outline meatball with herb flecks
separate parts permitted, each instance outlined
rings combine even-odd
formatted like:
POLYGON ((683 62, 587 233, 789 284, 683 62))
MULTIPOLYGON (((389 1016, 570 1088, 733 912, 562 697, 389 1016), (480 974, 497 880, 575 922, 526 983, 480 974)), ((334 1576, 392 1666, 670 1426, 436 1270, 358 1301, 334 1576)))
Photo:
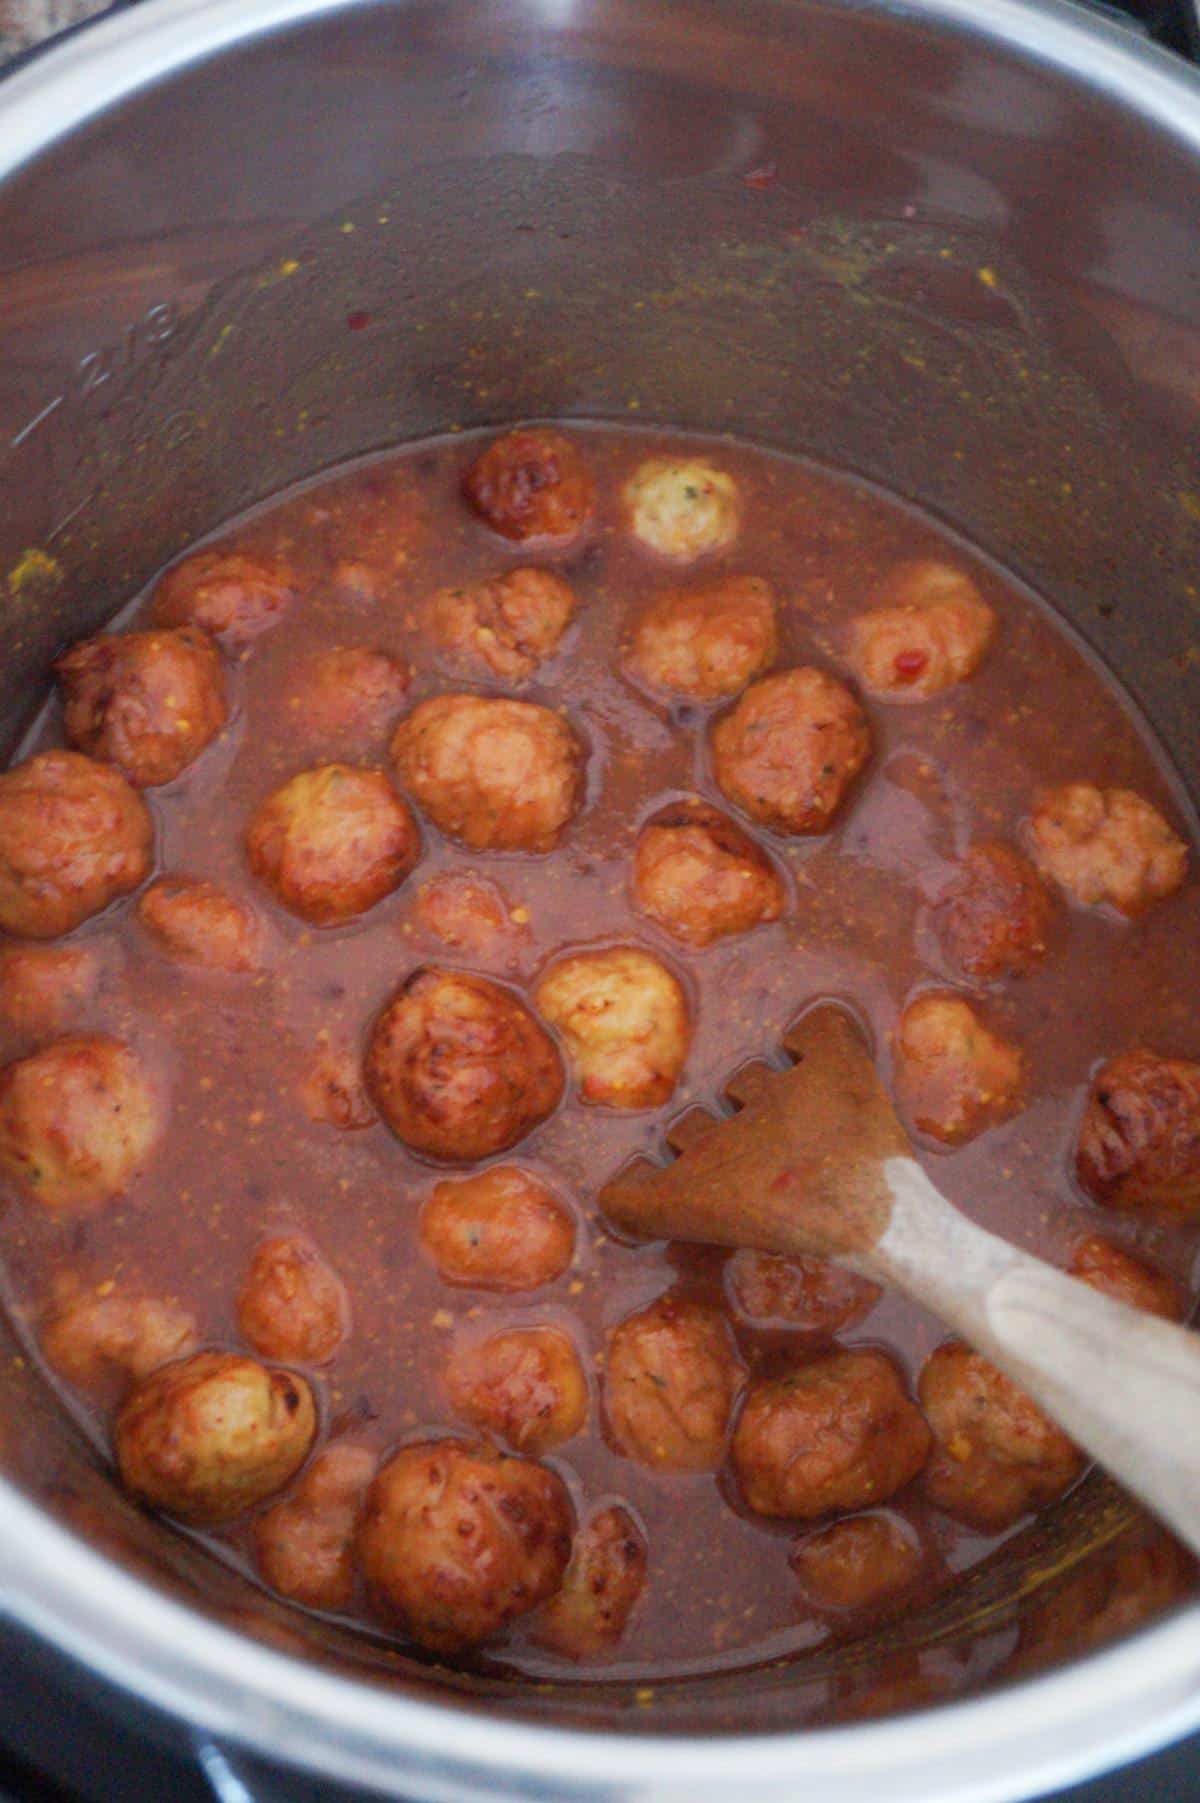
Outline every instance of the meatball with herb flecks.
POLYGON ((0 1070, 0 1166, 19 1179, 33 1199, 52 1209, 90 1209, 112 1200, 126 1192, 147 1162, 162 1133, 165 1113, 158 1085, 129 1046, 116 1039, 99 1035, 63 1038, 0 1070))
POLYGON ((1188 1221, 1200 1216, 1200 1062, 1164 1057, 1146 1048, 1136 1048, 1103 1063, 1092 1080, 1078 1136, 1075 1168, 1082 1187, 1093 1200, 1118 1209, 1154 1211, 1188 1221))
POLYGON ((913 1585, 923 1563, 921 1544, 910 1527, 900 1517, 885 1511, 874 1511, 844 1519, 803 1537, 792 1550, 789 1563, 807 1599, 818 1608, 836 1610, 873 1608, 895 1597, 913 1585))
POLYGON ((811 1255, 786 1257, 744 1249, 734 1253, 725 1266, 725 1286, 737 1313, 752 1327, 782 1329, 817 1337, 830 1337, 863 1317, 878 1302, 881 1292, 878 1285, 837 1264, 811 1255))
POLYGON ((46 1037, 60 1031, 86 1012, 96 995, 104 975, 105 957, 94 943, 65 945, 11 945, 0 949, 0 1021, 25 1036, 46 1037))
POLYGON ((1170 1277, 1100 1235, 1088 1235, 1075 1246, 1069 1268, 1070 1274, 1116 1301, 1169 1320, 1179 1320, 1184 1311, 1180 1290, 1170 1277))
POLYGON ((142 1379, 162 1365, 191 1353, 197 1346, 197 1322, 193 1313, 174 1298, 153 1295, 110 1279, 98 1285, 61 1284, 54 1304, 42 1322, 39 1337, 44 1358, 61 1378, 86 1392, 142 1379))
POLYGON ((757 577, 723 577, 668 590, 653 600, 635 624, 627 665, 633 675, 650 688, 703 703, 735 695, 773 662, 777 650, 776 601, 770 585, 757 577))
POLYGON ((741 496, 734 477, 705 458, 659 456, 641 462, 623 487, 622 499, 631 533, 638 544, 664 558, 681 563, 694 561, 727 549, 737 539, 741 522, 741 496))
POLYGON ((179 962, 215 970, 239 973, 254 970, 259 963, 260 935, 258 924, 250 908, 216 883, 173 876, 158 879, 139 898, 136 911, 139 922, 161 951, 179 962))
POLYGON ((597 1511, 577 1533, 570 1561, 560 1588, 543 1607, 535 1623, 535 1639, 563 1657, 578 1661, 595 1657, 618 1643, 645 1587, 648 1561, 647 1539, 627 1507, 612 1504, 597 1511))
POLYGON ((1107 905, 1130 917, 1175 892, 1185 881, 1188 860, 1187 847, 1154 806, 1129 789, 1103 789, 1084 782, 1042 791, 1037 797, 1029 824, 1029 844, 1040 872, 1081 906, 1107 905))
POLYGON ((72 751, 54 750, 41 753, 0 775, 0 928, 12 934, 37 939, 60 937, 137 887, 150 871, 153 848, 153 825, 143 800, 116 769, 72 751))
POLYGON ((338 925, 368 911, 403 882, 421 855, 420 833, 410 809, 382 771, 334 763, 300 773, 263 801, 247 829, 246 844, 251 869, 285 908, 314 925, 338 925))
POLYGON ((271 1506, 253 1522, 254 1549, 259 1570, 266 1583, 279 1594, 306 1607, 333 1610, 346 1607, 352 1600, 355 1582, 354 1541, 367 1490, 377 1470, 377 1457, 367 1447, 349 1442, 337 1442, 320 1451, 289 1496, 271 1506))
POLYGON ((747 932, 782 915, 785 897, 782 880, 764 851, 726 815, 702 801, 686 800, 668 805, 648 821, 639 833, 633 864, 634 897, 638 907, 679 941, 698 950, 727 935, 747 932))
POLYGON ((586 1423, 589 1404, 588 1382, 577 1349, 568 1335, 551 1326, 506 1329, 459 1348, 452 1354, 444 1375, 446 1393, 454 1413, 473 1428, 492 1434, 518 1451, 538 1456, 574 1437, 586 1423))
POLYGON ((469 504, 491 529, 503 537, 517 542, 558 546, 569 544, 590 524, 594 503, 594 482, 580 449, 566 435, 545 426, 520 427, 494 440, 467 468, 461 486, 469 504))
POLYGON ((575 1223, 569 1210, 542 1181, 516 1166, 499 1164, 460 1180, 447 1180, 436 1185, 420 1213, 420 1245, 445 1282, 497 1291, 532 1290, 559 1277, 571 1262, 575 1244, 575 1223))
POLYGON ((306 1235, 280 1233, 263 1240, 256 1249, 237 1301, 237 1321, 244 1340, 260 1355, 282 1362, 296 1364, 323 1364, 333 1357, 347 1334, 350 1310, 345 1288, 334 1270, 306 1235))
POLYGON ((762 679, 749 688, 733 710, 716 722, 710 737, 715 779, 728 799, 761 824, 785 836, 826 832, 853 782, 871 755, 871 733, 866 717, 848 687, 826 672, 812 667, 796 667, 762 679))
POLYGON ((68 742, 80 751, 118 768, 133 786, 140 788, 169 784, 188 768, 223 728, 228 717, 222 661, 212 638, 196 626, 105 635, 78 642, 54 665, 63 699, 63 729, 68 742))
POLYGON ((604 1371, 604 1406, 609 1432, 619 1452, 653 1469, 682 1472, 716 1470, 724 1455, 730 1414, 744 1381, 744 1372, 723 1315, 703 1303, 668 1295, 621 1321, 610 1334, 604 1371))
POLYGON ((1023 855, 1003 842, 984 842, 971 847, 935 905, 934 922, 942 950, 953 967, 967 977, 985 983, 1027 974, 1041 963, 1047 953, 1055 908, 1035 869, 1023 855))
POLYGON ((382 1467, 371 1488, 357 1538, 360 1565, 375 1605, 427 1649, 450 1654, 485 1641, 556 1592, 569 1560, 575 1518, 566 1488, 558 1474, 530 1459, 502 1453, 483 1443, 444 1438, 406 1444, 382 1467))
POLYGON ((264 631, 278 622, 297 597, 298 583, 295 574, 283 561, 245 552, 212 550, 194 553, 164 573, 154 591, 151 617, 158 626, 198 626, 232 650, 242 650, 264 631))
POLYGON ((966 572, 951 565, 926 560, 904 563, 889 573, 873 596, 874 605, 853 622, 852 652, 855 671, 867 692, 889 700, 925 700, 968 678, 978 667, 995 633, 995 616, 966 572))
POLYGON ((1011 1114, 1020 1106, 1025 1076, 1025 1062, 1021 1050, 990 1030, 965 997, 941 993, 920 995, 905 1008, 900 1020, 896 1043, 897 1099, 917 1129, 944 1143, 957 1145, 1011 1114))
POLYGON ((287 700, 290 731, 298 735, 306 747, 351 756, 366 756, 375 752, 404 703, 412 675, 407 665, 387 652, 363 646, 334 646, 308 659, 293 678, 287 700))
POLYGON ((456 664, 515 685, 526 681, 557 649, 576 609, 576 600, 570 585, 554 571, 535 567, 520 567, 488 580, 439 590, 429 606, 434 637, 456 664))
POLYGON ((540 979, 535 998, 539 1010, 562 1036, 584 1102, 622 1109, 641 1109, 659 1106, 673 1094, 689 1049, 691 1029, 687 1000, 678 979, 658 959, 635 947, 616 947, 572 954, 557 963, 540 979))

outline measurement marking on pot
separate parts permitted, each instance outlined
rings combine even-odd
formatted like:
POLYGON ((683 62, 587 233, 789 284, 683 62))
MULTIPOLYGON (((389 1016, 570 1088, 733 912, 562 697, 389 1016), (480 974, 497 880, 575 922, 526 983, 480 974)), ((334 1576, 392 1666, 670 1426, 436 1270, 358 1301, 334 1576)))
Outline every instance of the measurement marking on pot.
POLYGON ((147 353, 160 349, 174 337, 180 323, 177 306, 170 302, 156 302, 128 326, 117 343, 86 352, 78 361, 66 388, 46 402, 9 440, 10 449, 18 450, 50 419, 65 407, 70 411, 86 409, 95 397, 120 374, 132 374, 147 353))

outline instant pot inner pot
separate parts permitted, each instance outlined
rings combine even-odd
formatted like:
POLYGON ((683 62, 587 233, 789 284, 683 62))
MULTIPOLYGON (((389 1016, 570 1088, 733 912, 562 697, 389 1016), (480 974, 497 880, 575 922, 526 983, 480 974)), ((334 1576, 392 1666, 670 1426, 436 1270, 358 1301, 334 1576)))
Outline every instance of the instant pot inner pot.
MULTIPOLYGON (((55 141, 0 184, 0 424, 7 450, 0 465, 0 736, 9 747, 30 719, 55 650, 103 623, 169 556, 266 495, 343 459, 434 432, 532 416, 572 416, 725 431, 852 469, 922 502, 1050 597, 1125 678, 1197 791, 1197 469, 1194 233, 1200 166, 1185 144, 1055 68, 947 24, 838 5, 526 3, 503 9, 464 3, 350 7, 223 51, 145 86, 55 141)), ((933 1607, 851 1646, 760 1671, 664 1685, 636 1712, 619 1682, 538 1687, 538 1717, 678 1727, 770 1727, 828 1715, 885 1679, 877 1704, 918 1703, 1003 1662, 1017 1643, 1023 1610, 1138 1527, 1113 1487, 1096 1476, 933 1607)), ((530 1697, 497 1673, 451 1674, 288 1610, 124 1502, 10 1340, 0 1367, 5 1470, 110 1553, 227 1621, 347 1672, 419 1690, 450 1685, 520 1712, 530 1697)))

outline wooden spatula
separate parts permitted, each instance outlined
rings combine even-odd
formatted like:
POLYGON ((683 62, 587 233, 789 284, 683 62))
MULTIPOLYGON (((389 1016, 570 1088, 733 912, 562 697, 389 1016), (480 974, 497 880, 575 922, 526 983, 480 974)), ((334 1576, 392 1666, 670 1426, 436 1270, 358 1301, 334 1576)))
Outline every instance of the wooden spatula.
POLYGON ((786 1066, 756 1061, 733 1076, 725 1092, 735 1111, 725 1119, 695 1107, 673 1124, 666 1137, 677 1158, 661 1165, 643 1157, 624 1167, 599 1194, 600 1205, 617 1229, 632 1236, 696 1241, 784 1254, 821 1255, 904 1291, 947 1323, 1015 1380, 1093 1457, 1200 1554, 1200 1336, 1117 1302, 974 1225, 943 1197, 919 1166, 855 1023, 835 1005, 812 1008, 785 1037, 786 1066))

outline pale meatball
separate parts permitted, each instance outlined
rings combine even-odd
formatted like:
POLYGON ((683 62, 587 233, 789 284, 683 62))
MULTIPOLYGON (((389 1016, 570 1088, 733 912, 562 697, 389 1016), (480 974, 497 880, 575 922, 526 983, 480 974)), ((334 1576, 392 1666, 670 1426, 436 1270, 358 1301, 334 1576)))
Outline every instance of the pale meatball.
POLYGON ((553 1281, 571 1264, 575 1245, 575 1222, 569 1210, 544 1182, 516 1166, 498 1164, 465 1179, 438 1183, 420 1213, 420 1244, 445 1282, 495 1291, 526 1291, 553 1281))
POLYGON ((1130 917, 1175 892, 1186 880, 1188 849, 1157 809, 1131 790, 1076 783, 1041 792, 1036 800, 1029 826, 1030 847, 1040 872, 1082 906, 1107 905, 1130 917))
POLYGON ((540 1455, 576 1436, 586 1423, 589 1406, 588 1382, 575 1344, 564 1332, 545 1326, 505 1330, 457 1349, 449 1360, 444 1379, 447 1396, 454 1412, 467 1424, 506 1442, 517 1451, 540 1455))
POLYGON ((835 677, 813 667, 796 667, 758 681, 749 688, 733 710, 714 725, 711 740, 714 775, 726 798, 763 825, 786 836, 826 832, 853 782, 871 755, 871 732, 865 715, 849 689, 835 677))
POLYGON ((63 935, 138 886, 150 871, 153 847, 153 823, 144 802, 117 770, 71 751, 57 750, 38 754, 20 766, 0 774, 0 928, 16 936, 41 939, 63 935))
POLYGON ((438 1438, 404 1446, 381 1470, 370 1491, 357 1542, 362 1573, 378 1606, 424 1647, 449 1654, 486 1640, 547 1599, 559 1587, 570 1556, 574 1519, 568 1491, 556 1473, 531 1460, 499 1452, 485 1444, 438 1438))
POLYGON ((153 597, 152 616, 156 624, 167 626, 196 625, 233 650, 240 650, 281 619, 298 595, 298 581, 293 571, 280 560, 242 552, 217 550, 194 553, 172 568, 158 582, 153 597))
POLYGON ((700 801, 681 801, 664 808, 640 830, 632 868, 636 906, 682 943, 700 949, 727 935, 742 933, 781 917, 785 899, 782 881, 767 855, 742 829, 720 811, 700 801))
POLYGON ((512 541, 559 546, 572 542, 590 524, 594 503, 593 477, 577 446, 562 433, 545 427, 522 427, 498 437, 470 465, 463 476, 462 489, 467 502, 494 532, 512 541))
POLYGON ((576 810, 582 790, 583 751, 570 726, 559 714, 544 706, 508 699, 446 693, 421 703, 398 727, 390 748, 404 787, 439 830, 477 850, 544 852, 552 850, 576 810))
POLYGON ((892 1361, 879 1352, 837 1350, 778 1378, 757 1381, 749 1389, 731 1441, 731 1461, 747 1504, 754 1512, 774 1518, 813 1519, 834 1510, 856 1510, 885 1501, 920 1473, 930 1450, 930 1434, 922 1415, 910 1399, 892 1361))
POLYGON ((243 973, 257 968, 260 960, 260 934, 257 919, 246 905, 216 883, 172 876, 158 879, 139 898, 136 911, 139 922, 162 952, 179 962, 214 970, 243 973))
POLYGON ((276 790, 259 808, 247 830, 246 845, 251 868, 284 907, 314 925, 337 925, 366 912, 402 883, 421 856, 420 833, 410 809, 381 771, 334 763, 301 773, 276 790))
POLYGON ((28 1037, 47 1037, 59 1031, 85 1013, 97 994, 104 972, 104 959, 94 945, 15 945, 0 949, 0 1017, 7 1026, 28 1037))
POLYGON ((703 703, 735 695, 773 662, 777 651, 776 602, 770 585, 757 577, 723 577, 664 592, 646 609, 635 626, 629 657, 630 671, 649 687, 703 703))
POLYGON ((534 998, 541 1013, 562 1036, 584 1102, 631 1110, 658 1107, 673 1094, 689 1049, 691 1030, 687 1001, 679 980, 655 957, 632 946, 578 953, 559 961, 540 981, 534 998))
POLYGON ((609 1336, 604 1375, 604 1407, 610 1435, 622 1454, 654 1469, 680 1472, 716 1470, 724 1455, 731 1410, 745 1379, 726 1321, 718 1311, 701 1303, 668 1295, 621 1321, 609 1336))
POLYGON ((173 1298, 149 1295, 110 1280, 90 1288, 60 1284, 57 1299, 40 1328, 40 1345, 48 1364, 67 1382, 82 1390, 97 1391, 144 1378, 160 1366, 193 1352, 198 1344, 196 1316, 173 1298))
POLYGON ((781 1329, 818 1337, 830 1337, 865 1316, 882 1295, 878 1285, 839 1265, 817 1257, 803 1256, 784 1257, 745 1249, 734 1253, 725 1266, 725 1286, 735 1309, 748 1324, 759 1329, 781 1329))
POLYGON ((1054 916, 1054 906, 1033 865, 1020 853, 1004 842, 987 842, 971 847, 936 904, 934 920, 942 951, 953 967, 967 977, 986 983, 1029 973, 1041 963, 1047 953, 1054 916))
POLYGON ((925 700, 968 678, 978 668, 995 634, 995 616, 968 575, 958 568, 932 561, 911 561, 890 572, 874 597, 876 604, 853 623, 852 656, 858 678, 867 692, 891 700, 925 700))
POLYGON ((0 1070, 0 1165, 21 1180, 33 1198, 51 1209, 88 1209, 126 1193, 150 1157, 164 1127, 164 1110, 159 1087, 127 1044, 106 1036, 63 1038, 0 1070))
POLYGON ((303 1378, 232 1353, 207 1350, 163 1366, 135 1386, 119 1410, 114 1427, 114 1449, 122 1482, 136 1498, 188 1524, 219 1526, 284 1488, 303 1464, 316 1434, 316 1411, 311 1390, 303 1378))
POLYGON ((341 1279, 311 1241, 302 1235, 275 1235, 258 1244, 237 1301, 237 1319, 242 1336, 255 1351, 270 1359, 297 1364, 322 1364, 331 1359, 348 1333, 350 1315, 349 1302, 341 1279))
POLYGON ((365 1088, 359 1058, 348 1046, 324 1032, 318 1035, 317 1051, 301 1077, 297 1090, 304 1110, 312 1121, 344 1131, 358 1131, 375 1124, 378 1117, 365 1088))
POLYGON ((98 636, 77 644, 54 665, 62 693, 64 735, 75 748, 117 768, 137 788, 169 784, 185 770, 220 732, 228 717, 223 666, 213 639, 197 627, 98 636))
POLYGON ((883 1511, 867 1513, 837 1522, 801 1539, 791 1553, 790 1564, 807 1599, 819 1609, 839 1610, 874 1608, 895 1598, 913 1584, 924 1562, 921 1545, 912 1529, 898 1516, 883 1511))
POLYGON ((691 562, 727 549, 737 539, 741 522, 741 498, 735 478, 705 458, 652 457, 639 464, 623 488, 622 497, 631 533, 641 546, 673 562, 691 562))
POLYGON ((939 1346, 924 1366, 917 1391, 935 1440, 923 1482, 927 1496, 941 1509, 983 1532, 1001 1532, 1027 1513, 1053 1501, 1066 1490, 1082 1470, 1083 1460, 1071 1441, 1022 1390, 986 1359, 958 1341, 939 1346))
POLYGON ((1183 1298, 1178 1287, 1171 1278, 1101 1236, 1091 1235, 1079 1242, 1071 1255, 1070 1274, 1118 1302, 1170 1320, 1179 1320, 1184 1312, 1183 1298))
POLYGON ((516 995, 488 979, 466 973, 427 967, 412 974, 382 1011, 371 1030, 366 1062, 367 1087, 392 1132, 414 1150, 435 1159, 465 1163, 481 1159, 516 1144, 554 1111, 565 1087, 562 1063, 552 1039, 516 995))
POLYGON ((414 912, 419 924, 452 949, 477 957, 494 956, 505 950, 512 951, 523 934, 523 921, 519 921, 498 886, 486 878, 467 872, 446 872, 423 885, 417 895, 414 912))
POLYGON ((307 661, 293 680, 288 698, 289 732, 298 733, 306 744, 361 755, 374 751, 403 705, 412 675, 405 662, 381 650, 361 646, 338 646, 322 651, 307 661))
POLYGON ((374 1453, 364 1446, 338 1441, 317 1455, 290 1495, 268 1509, 254 1521, 253 1540, 259 1570, 266 1583, 279 1594, 306 1607, 330 1610, 344 1609, 352 1600, 355 1586, 354 1542, 366 1495, 378 1463, 374 1453))
POLYGON ((896 1043, 896 1098, 919 1131, 947 1144, 961 1143, 1019 1109, 1025 1083, 1025 1060, 1021 1050, 990 1030, 967 999, 951 994, 924 994, 909 1004, 901 1016, 896 1043))
POLYGON ((561 1586, 541 1611, 536 1624, 536 1639, 558 1654, 576 1661, 596 1657, 618 1644, 646 1584, 648 1557, 646 1538, 628 1508, 611 1504, 593 1515, 576 1536, 571 1558, 561 1586))
POLYGON ((1106 1061, 1093 1077, 1079 1133, 1075 1167, 1082 1187, 1095 1201, 1120 1209, 1157 1211, 1188 1221, 1200 1215, 1200 1062, 1163 1057, 1145 1048, 1137 1048, 1106 1061))
POLYGON ((490 580, 439 590, 430 606, 434 637, 455 662, 473 671, 489 674, 510 685, 524 682, 557 650, 576 609, 576 600, 570 585, 552 570, 522 566, 490 580))

